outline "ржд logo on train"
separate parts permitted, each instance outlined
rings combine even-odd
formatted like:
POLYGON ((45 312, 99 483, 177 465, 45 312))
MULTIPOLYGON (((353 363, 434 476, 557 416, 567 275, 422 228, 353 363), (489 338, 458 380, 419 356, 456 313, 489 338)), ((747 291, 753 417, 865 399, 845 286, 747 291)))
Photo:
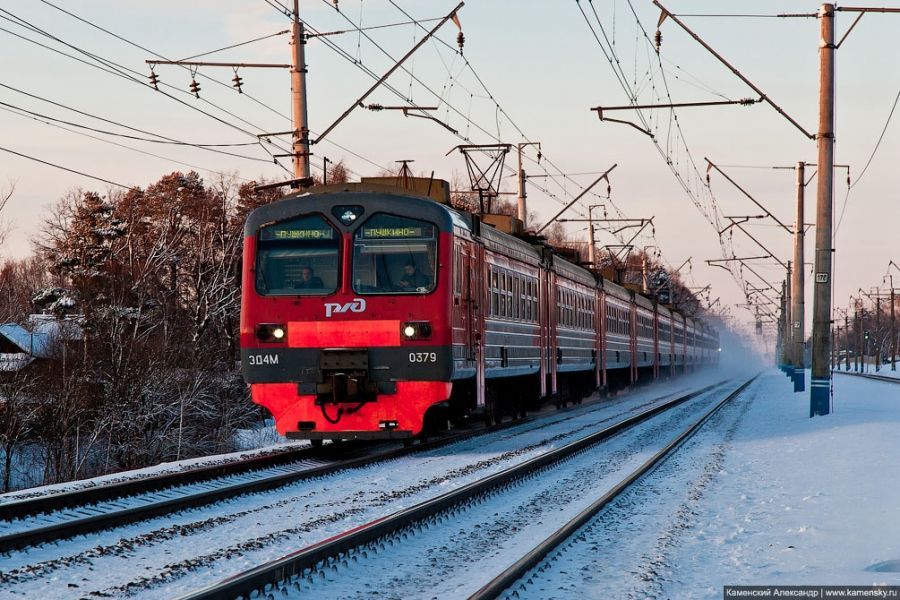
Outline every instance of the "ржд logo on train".
POLYGON ((325 303, 325 314, 326 318, 330 318, 334 314, 340 314, 348 312, 363 313, 366 309, 366 301, 362 298, 354 298, 353 300, 345 304, 335 303, 325 303))

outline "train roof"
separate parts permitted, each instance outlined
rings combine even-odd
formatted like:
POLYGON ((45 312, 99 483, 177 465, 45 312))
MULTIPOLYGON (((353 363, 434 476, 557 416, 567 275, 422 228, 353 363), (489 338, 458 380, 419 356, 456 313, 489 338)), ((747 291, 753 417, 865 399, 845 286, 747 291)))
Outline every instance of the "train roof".
MULTIPOLYGON (((306 192, 290 195, 271 203, 259 207, 250 213, 245 224, 244 233, 245 237, 253 236, 261 226, 272 222, 286 220, 304 211, 319 212, 330 214, 330 208, 335 205, 335 194, 341 194, 340 205, 365 205, 367 214, 378 212, 397 213, 397 198, 405 198, 404 214, 413 218, 420 217, 435 223, 442 231, 452 231, 455 225, 471 229, 471 224, 458 212, 427 197, 393 187, 373 184, 340 184, 318 187, 306 192)), ((356 223, 346 228, 352 230, 359 224, 356 223)))
MULTIPOLYGON (((367 182, 337 184, 315 187, 310 190, 290 195, 279 200, 259 207, 250 213, 244 228, 245 238, 254 235, 259 228, 268 223, 289 219, 302 211, 314 211, 328 213, 334 204, 334 195, 341 194, 340 205, 365 204, 368 213, 381 212, 396 213, 398 196, 408 201, 404 206, 404 215, 433 221, 442 231, 456 231, 479 237, 487 248, 533 265, 549 262, 557 273, 588 286, 602 286, 606 293, 624 300, 634 299, 638 305, 652 309, 653 301, 642 295, 569 261, 548 246, 539 246, 483 223, 475 226, 476 216, 453 208, 428 195, 393 186, 367 182)), ((679 311, 659 305, 658 309, 666 315, 685 323, 702 321, 683 315, 679 311)), ((358 225, 348 227, 351 231, 358 225)))

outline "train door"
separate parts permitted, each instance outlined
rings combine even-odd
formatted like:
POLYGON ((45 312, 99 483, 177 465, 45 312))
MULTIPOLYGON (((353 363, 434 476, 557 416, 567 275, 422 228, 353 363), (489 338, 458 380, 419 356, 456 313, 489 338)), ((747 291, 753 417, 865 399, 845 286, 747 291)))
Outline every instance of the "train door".
POLYGON ((473 320, 475 299, 473 295, 473 271, 475 267, 474 244, 465 241, 460 247, 460 296, 459 319, 461 334, 460 342, 464 347, 463 361, 466 369, 475 369, 474 329, 475 325, 473 320))
POLYGON ((605 291, 601 290, 599 296, 599 304, 598 317, 600 321, 601 349, 601 364, 602 384, 604 388, 608 388, 607 360, 608 356, 608 327, 607 312, 608 310, 605 291))
POLYGON ((599 388, 605 386, 602 373, 603 369, 603 323, 601 309, 601 291, 595 288, 593 291, 594 295, 593 304, 594 341, 595 369, 595 385, 599 388))
POLYGON ((632 384, 638 380, 637 352, 637 315, 636 306, 634 298, 634 294, 632 291, 631 302, 628 317, 630 325, 629 345, 631 358, 630 363, 630 380, 632 384))
POLYGON ((538 343, 541 348, 541 367, 540 374, 541 398, 547 398, 547 378, 550 372, 550 368, 548 356, 549 352, 550 337, 548 333, 549 325, 547 321, 547 269, 542 265, 538 272, 538 288, 536 293, 537 297, 538 343))
POLYGON ((547 360, 550 379, 550 393, 555 399, 558 393, 558 365, 561 359, 561 350, 558 345, 558 326, 559 304, 557 296, 558 291, 555 273, 548 269, 547 274, 547 281, 545 298, 547 331, 548 338, 546 345, 548 351, 547 360))
POLYGON ((468 267, 467 272, 466 311, 469 324, 467 342, 476 371, 475 392, 476 407, 481 408, 485 406, 486 389, 485 390, 484 317, 488 304, 485 295, 485 265, 484 247, 480 244, 472 243, 467 254, 468 267))
POLYGON ((659 311, 657 303, 655 301, 653 305, 652 324, 653 350, 653 379, 659 379, 660 360, 659 329, 659 311))

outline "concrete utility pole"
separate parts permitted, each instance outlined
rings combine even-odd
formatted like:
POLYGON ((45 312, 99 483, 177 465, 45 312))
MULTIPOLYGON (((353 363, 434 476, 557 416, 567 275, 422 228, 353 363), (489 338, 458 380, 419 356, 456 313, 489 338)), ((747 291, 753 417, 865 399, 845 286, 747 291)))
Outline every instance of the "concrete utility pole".
POLYGON ((592 209, 599 207, 604 207, 604 205, 588 205, 588 226, 589 232, 588 261, 592 268, 596 268, 596 256, 595 237, 594 224, 592 214, 592 209))
POLYGON ((880 296, 876 296, 876 310, 874 334, 876 342, 875 345, 875 370, 877 373, 880 369, 882 337, 880 331, 880 313, 881 309, 880 300, 881 300, 880 296))
POLYGON ((893 277, 890 271, 891 265, 900 270, 900 269, 891 259, 888 266, 888 272, 886 276, 888 280, 890 288, 890 307, 891 321, 890 336, 891 370, 896 372, 897 335, 895 313, 895 304, 896 298, 893 283, 893 277))
POLYGON ((894 277, 891 273, 891 266, 900 271, 900 268, 891 260, 888 264, 888 272, 887 276, 888 283, 891 287, 891 371, 897 371, 897 323, 894 311, 894 305, 897 299, 894 293, 894 277))
POLYGON ((299 0, 293 0, 293 15, 291 31, 292 35, 291 89, 293 117, 292 148, 294 171, 295 178, 299 180, 309 180, 310 174, 309 135, 307 105, 305 49, 306 37, 303 24, 299 18, 299 0))
POLYGON ((641 290, 642 288, 642 293, 647 294, 649 289, 648 280, 648 262, 645 251, 642 255, 642 265, 641 269, 642 281, 641 290))
POLYGON ((849 313, 849 308, 845 315, 844 319, 845 321, 845 328, 844 326, 845 334, 845 371, 849 372, 850 368, 850 344, 849 313))
POLYGON ((794 368, 794 392, 800 392, 805 390, 805 358, 804 354, 805 342, 805 294, 804 271, 804 241, 805 225, 804 220, 805 164, 802 160, 796 164, 797 184, 796 216, 794 242, 794 266, 792 284, 792 307, 791 311, 793 323, 792 334, 792 358, 791 363, 794 368))
POLYGON ((890 345, 891 359, 891 370, 896 372, 896 348, 897 338, 895 314, 895 292, 891 282, 890 298, 891 306, 891 341, 890 345))
POLYGON ((820 61, 819 104, 819 117, 818 132, 816 136, 818 153, 817 204, 814 299, 813 306, 813 332, 811 378, 810 417, 830 414, 830 391, 831 375, 829 367, 830 342, 832 253, 833 157, 834 131, 834 5, 825 3, 819 9, 820 31, 819 55, 820 61))
MULTIPOLYGON (((536 145, 538 148, 537 158, 539 163, 541 157, 540 142, 524 142, 517 144, 518 160, 518 169, 517 173, 518 187, 517 218, 523 223, 523 228, 527 226, 527 207, 526 200, 527 196, 526 185, 526 174, 523 168, 523 148, 529 145, 536 145)), ((593 259, 590 260, 593 264, 593 259)))
POLYGON ((784 311, 784 357, 783 363, 788 367, 788 374, 793 381, 793 363, 792 359, 793 351, 792 322, 793 324, 792 307, 792 264, 789 260, 786 266, 785 293, 783 309, 784 311))

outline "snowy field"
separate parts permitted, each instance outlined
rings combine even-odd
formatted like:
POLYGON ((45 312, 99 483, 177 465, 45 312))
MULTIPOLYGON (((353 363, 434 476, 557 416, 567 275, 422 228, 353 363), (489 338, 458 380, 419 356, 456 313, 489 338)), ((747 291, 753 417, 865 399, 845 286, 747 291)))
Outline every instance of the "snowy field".
POLYGON ((722 585, 750 584, 844 585, 900 584, 900 385, 838 375, 834 377, 833 412, 827 416, 809 419, 809 392, 793 394, 789 380, 774 368, 762 376, 756 389, 757 396, 734 437, 721 472, 700 503, 689 533, 684 536, 671 560, 680 583, 664 587, 667 597, 722 597, 722 585))
MULTIPOLYGON (((833 413, 809 419, 809 392, 793 394, 791 380, 775 369, 768 369, 748 388, 749 396, 695 441, 683 458, 662 466, 635 501, 610 514, 609 543, 599 543, 581 563, 574 552, 565 556, 565 579, 547 582, 543 590, 578 589, 577 598, 722 598, 724 585, 900 585, 900 384, 835 375, 833 413)), ((171 565, 179 561, 176 541, 143 550, 127 543, 113 559, 77 553, 94 543, 80 537, 63 546, 88 560, 71 573, 55 572, 6 589, 16 597, 30 597, 39 590, 44 597, 84 597, 93 586, 124 592, 115 582, 132 576, 112 572, 128 563, 134 569, 148 568, 141 561, 171 565), (94 583, 68 589, 61 585, 77 573, 94 583)), ((361 500, 345 485, 321 486, 309 497, 334 508, 358 506, 361 500)), ((275 494, 254 499, 280 511, 281 519, 254 517, 278 529, 303 518, 302 513, 286 519, 287 509, 275 494)), ((223 577, 236 567, 248 568, 254 557, 246 556, 225 568, 222 563, 199 580, 223 577)), ((164 597, 188 591, 176 584, 138 591, 137 596, 164 597)), ((281 553, 297 548, 313 540, 294 533, 282 544, 281 553)), ((467 460, 480 459, 492 449, 474 444, 465 453, 467 460)), ((11 557, 0 557, 0 580, 19 564, 13 566, 11 557)), ((356 472, 345 483, 356 481, 357 492, 372 481, 356 472)), ((398 597, 399 588, 379 587, 379 598, 398 597)), ((240 539, 223 525, 211 538, 240 539)), ((485 572, 505 566, 481 557, 485 572)), ((572 597, 534 591, 522 597, 572 597)), ((129 527, 102 537, 128 537, 129 527)), ((191 556, 204 554, 195 538, 191 556)), ((379 485, 401 477, 396 471, 379 485)), ((389 502, 382 510, 401 508, 389 502)), ((348 518, 344 527, 359 524, 348 518)), ((225 512, 224 505, 219 505, 219 519, 225 512)), ((179 519, 166 516, 161 523, 179 519)))
MULTIPOLYGON (((900 364, 897 365, 898 369, 892 371, 890 364, 881 365, 880 369, 877 372, 873 364, 867 364, 860 367, 860 373, 896 378, 900 378, 900 364)), ((856 372, 852 363, 849 371, 846 371, 844 364, 841 367, 839 373, 848 373, 852 375, 856 372)))

